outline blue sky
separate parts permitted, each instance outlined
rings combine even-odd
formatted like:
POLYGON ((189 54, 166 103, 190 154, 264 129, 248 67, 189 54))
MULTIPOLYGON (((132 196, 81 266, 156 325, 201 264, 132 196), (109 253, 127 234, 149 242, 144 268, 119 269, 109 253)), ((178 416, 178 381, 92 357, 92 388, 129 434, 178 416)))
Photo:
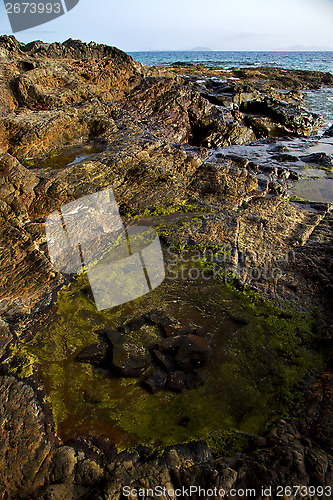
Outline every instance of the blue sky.
MULTIPOLYGON (((65 15, 39 27, 17 33, 16 37, 24 43, 38 38, 47 41, 63 41, 70 37, 114 45, 126 51, 155 50, 190 50, 195 47, 208 47, 214 50, 278 50, 300 46, 307 48, 322 48, 333 49, 333 0, 174 0, 81 0, 76 7, 65 15)), ((11 29, 2 2, 0 8, 0 33, 11 34, 11 29)))

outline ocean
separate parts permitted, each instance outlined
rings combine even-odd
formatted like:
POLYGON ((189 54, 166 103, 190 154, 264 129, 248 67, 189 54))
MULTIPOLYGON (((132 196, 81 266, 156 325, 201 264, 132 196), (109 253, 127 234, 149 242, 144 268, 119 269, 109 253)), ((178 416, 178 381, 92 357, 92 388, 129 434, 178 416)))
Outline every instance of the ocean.
POLYGON ((257 66, 264 66, 281 67, 289 69, 296 69, 315 70, 333 73, 333 51, 327 52, 298 52, 280 52, 274 51, 270 52, 222 51, 176 51, 172 52, 162 51, 155 52, 130 52, 130 55, 136 60, 145 65, 153 66, 160 65, 168 65, 178 61, 195 63, 210 66, 236 67, 257 66))
MULTIPOLYGON (((158 51, 154 52, 131 52, 130 54, 135 60, 140 62, 145 65, 153 66, 161 65, 166 66, 176 62, 183 62, 199 64, 204 64, 208 66, 220 66, 225 68, 238 67, 269 66, 272 67, 282 67, 288 69, 295 69, 328 72, 333 73, 333 51, 327 52, 321 52, 317 51, 311 52, 290 51, 282 52, 273 51, 269 52, 223 51, 158 51)), ((325 119, 327 126, 333 123, 333 89, 329 88, 325 88, 318 91, 307 92, 307 97, 305 103, 306 107, 312 111, 320 114, 325 119)))

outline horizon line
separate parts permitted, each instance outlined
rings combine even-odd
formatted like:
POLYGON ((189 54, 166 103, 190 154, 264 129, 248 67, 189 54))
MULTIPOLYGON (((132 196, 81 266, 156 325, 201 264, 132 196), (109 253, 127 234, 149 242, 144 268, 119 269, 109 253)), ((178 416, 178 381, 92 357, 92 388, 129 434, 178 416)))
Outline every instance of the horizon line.
POLYGON ((219 49, 199 50, 183 49, 185 50, 180 49, 174 50, 176 49, 157 49, 135 50, 125 50, 130 53, 147 52, 196 52, 200 53, 200 52, 204 53, 209 52, 333 52, 333 48, 331 49, 283 49, 254 49, 250 50, 248 49, 244 50, 240 49, 219 49))

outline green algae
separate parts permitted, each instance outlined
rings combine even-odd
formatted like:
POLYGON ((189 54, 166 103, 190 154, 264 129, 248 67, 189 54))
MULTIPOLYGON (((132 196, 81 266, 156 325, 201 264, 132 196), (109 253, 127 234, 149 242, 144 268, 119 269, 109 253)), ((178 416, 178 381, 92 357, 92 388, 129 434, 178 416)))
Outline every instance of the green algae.
POLYGON ((24 379, 31 377, 34 373, 34 367, 38 359, 31 353, 29 349, 29 345, 24 342, 18 340, 12 347, 11 350, 10 362, 9 366, 11 371, 16 374, 19 378, 24 379))
POLYGON ((237 452, 244 452, 250 447, 250 443, 253 441, 253 437, 244 433, 231 430, 223 431, 211 430, 206 438, 206 441, 215 458, 232 455, 237 452))
MULTIPOLYGON (((45 385, 59 435, 64 439, 89 433, 99 433, 111 437, 120 449, 130 448, 140 443, 158 448, 195 439, 206 440, 216 456, 227 454, 230 450, 246 448, 248 441, 246 435, 263 433, 280 418, 293 418, 302 404, 303 396, 300 386, 305 376, 320 371, 323 366, 323 356, 318 345, 315 319, 287 308, 282 310, 270 301, 263 301, 259 294, 246 287, 239 289, 233 284, 224 285, 211 279, 193 281, 167 278, 163 284, 151 293, 128 304, 104 311, 97 312, 86 276, 82 275, 74 282, 62 289, 46 323, 39 326, 33 340, 26 343, 22 340, 15 346, 9 368, 23 378, 35 374, 45 385), (207 382, 199 388, 178 394, 164 391, 152 395, 144 391, 136 379, 118 379, 106 372, 75 361, 76 356, 84 347, 103 340, 96 330, 108 327, 114 328, 155 308, 164 310, 165 314, 176 318, 183 324, 202 326, 207 332, 213 355, 203 370, 207 382)), ((129 334, 130 339, 142 345, 158 337, 158 331, 154 326, 146 337, 144 330, 129 334)))
POLYGON ((30 158, 23 160, 23 165, 27 168, 32 168, 35 164, 35 160, 31 158, 30 158))

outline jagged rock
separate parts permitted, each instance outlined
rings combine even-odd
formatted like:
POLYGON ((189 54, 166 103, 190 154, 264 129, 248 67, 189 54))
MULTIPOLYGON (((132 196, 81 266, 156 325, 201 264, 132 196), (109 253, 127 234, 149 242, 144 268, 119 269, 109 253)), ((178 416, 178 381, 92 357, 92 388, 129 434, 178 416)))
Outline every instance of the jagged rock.
POLYGON ((326 453, 319 449, 310 448, 306 450, 305 459, 306 467, 309 472, 312 482, 315 482, 317 484, 325 484, 326 476, 328 469, 331 464, 329 464, 329 459, 326 453))
POLYGON ((19 163, 20 162, 8 154, 0 150, 0 194, 1 200, 0 211, 7 213, 12 209, 16 214, 22 217, 27 216, 28 209, 36 197, 34 189, 36 188, 40 181, 40 179, 34 174, 30 172, 19 163))
POLYGON ((144 379, 142 383, 143 387, 153 394, 159 390, 163 389, 165 386, 167 382, 168 378, 166 374, 161 370, 155 369, 149 376, 144 379))
POLYGON ((192 178, 190 186, 190 192, 195 198, 204 200, 208 203, 216 204, 213 200, 219 199, 220 203, 227 200, 236 204, 242 199, 246 198, 253 193, 257 186, 257 179, 245 169, 241 169, 237 167, 230 169, 230 166, 210 164, 206 163, 198 168, 195 174, 192 178))
POLYGON ((309 155, 305 155, 301 156, 300 160, 306 163, 312 163, 326 167, 332 167, 333 165, 333 160, 331 156, 326 154, 327 153, 320 152, 316 153, 313 153, 309 155))
POLYGON ((204 379, 202 375, 196 370, 192 370, 186 374, 186 386, 189 390, 194 389, 198 387, 204 383, 204 379))
POLYGON ((44 484, 51 457, 52 443, 50 438, 45 431, 45 418, 40 405, 32 388, 10 376, 1 376, 0 381, 1 388, 0 393, 0 480, 3 492, 9 499, 27 497, 44 484))
POLYGON ((55 272, 50 262, 33 241, 23 224, 12 214, 5 216, 0 213, 1 229, 0 236, 0 266, 1 270, 0 277, 0 314, 9 319, 17 318, 21 316, 46 307, 51 301, 53 292, 63 280, 61 276, 55 272))
POLYGON ((186 381, 186 376, 184 372, 177 370, 178 371, 173 371, 168 374, 168 376, 167 387, 171 390, 177 392, 182 392, 185 387, 186 381))
POLYGON ((179 367, 183 370, 189 371, 194 368, 199 367, 204 365, 209 355, 209 348, 207 343, 205 339, 201 337, 194 335, 186 335, 183 339, 175 359, 179 367))
POLYGON ((310 396, 307 418, 306 422, 308 431, 324 449, 332 453, 333 449, 332 415, 333 401, 332 397, 333 383, 333 373, 324 373, 317 381, 312 388, 312 393, 310 396))
POLYGON ((295 105, 282 103, 278 101, 270 99, 266 99, 258 101, 250 101, 242 103, 240 110, 245 113, 267 117, 282 126, 280 135, 303 135, 308 136, 313 134, 323 122, 321 118, 317 115, 314 115, 295 105))

